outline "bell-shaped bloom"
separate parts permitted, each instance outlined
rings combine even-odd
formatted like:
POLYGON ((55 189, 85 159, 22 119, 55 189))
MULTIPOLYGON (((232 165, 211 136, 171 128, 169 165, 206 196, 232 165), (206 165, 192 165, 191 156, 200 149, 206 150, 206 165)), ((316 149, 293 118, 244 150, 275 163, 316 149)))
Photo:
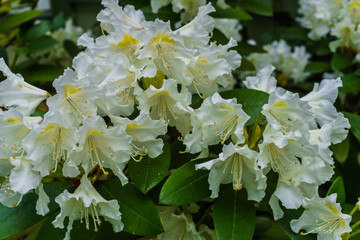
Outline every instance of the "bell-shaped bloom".
POLYGON ((269 93, 269 94, 275 91, 277 83, 277 81, 272 75, 272 73, 275 69, 275 67, 271 65, 267 65, 259 70, 256 75, 257 76, 251 77, 247 77, 245 81, 243 82, 246 87, 250 89, 253 89, 269 93))
POLYGON ((350 224, 351 216, 342 213, 341 210, 340 204, 336 202, 337 194, 333 194, 324 198, 316 196, 310 199, 305 199, 304 204, 305 211, 304 212, 299 219, 293 220, 290 223, 291 229, 297 233, 302 229, 306 231, 301 231, 301 235, 306 235, 312 233, 318 234, 317 237, 318 240, 341 240, 341 234, 351 232, 350 224))
POLYGON ((25 82, 21 75, 12 73, 6 64, 3 58, 0 58, 0 71, 8 78, 0 83, 0 106, 9 107, 14 107, 25 116, 29 116, 42 101, 46 99, 50 95, 45 91, 40 89, 25 82))
POLYGON ((96 88, 90 83, 86 83, 85 81, 77 80, 77 74, 72 70, 68 68, 65 71, 63 75, 58 78, 54 80, 53 84, 57 92, 57 94, 47 100, 50 111, 59 111, 61 114, 69 119, 69 121, 73 123, 74 127, 78 127, 78 126, 84 119, 89 117, 94 118, 97 114, 97 108, 93 101, 93 97, 100 93, 96 92, 96 88))
POLYGON ((74 177, 80 173, 77 167, 80 164, 86 173, 89 173, 97 165, 105 174, 109 173, 103 168, 110 168, 117 177, 119 177, 124 185, 128 180, 122 171, 124 169, 125 165, 130 158, 131 150, 131 145, 130 145, 132 138, 119 126, 108 128, 104 120, 99 116, 94 119, 88 118, 84 120, 83 124, 78 131, 78 147, 73 150, 69 158, 65 163, 63 170, 65 176, 74 177))
POLYGON ((27 153, 26 159, 32 160, 34 167, 34 169, 40 172, 42 176, 47 176, 50 172, 55 172, 60 161, 66 161, 70 153, 75 146, 76 140, 75 135, 76 129, 72 127, 72 123, 68 122, 66 118, 57 111, 47 113, 43 122, 37 127, 31 130, 22 142, 22 144, 27 153))
POLYGON ((265 104, 261 113, 265 116, 269 124, 276 130, 280 130, 286 134, 286 133, 298 131, 304 134, 307 130, 312 129, 316 127, 316 125, 313 114, 310 107, 307 102, 300 100, 298 95, 285 90, 281 88, 277 88, 274 92, 270 94, 268 104, 265 104))
POLYGON ((209 181, 211 193, 211 197, 216 198, 218 195, 220 184, 226 184, 232 182, 234 190, 241 190, 242 188, 246 188, 249 200, 254 200, 259 202, 265 196, 266 182, 266 178, 263 173, 263 172, 256 164, 256 158, 258 153, 249 149, 247 145, 239 148, 231 143, 228 145, 224 145, 222 154, 220 152, 219 158, 200 164, 196 165, 196 169, 200 169, 202 168, 210 170, 208 181, 209 181))
POLYGON ((22 143, 23 140, 31 130, 31 129, 42 121, 42 117, 25 117, 19 112, 16 109, 12 108, 7 111, 0 111, 0 133, 1 131, 0 140, 0 148, 3 154, 8 158, 14 156, 19 156, 23 154, 24 150, 22 143))
POLYGON ((67 226, 67 231, 64 239, 70 240, 70 233, 74 221, 79 219, 81 223, 85 222, 85 227, 90 230, 90 224, 94 224, 94 231, 98 232, 98 227, 101 223, 100 216, 104 217, 105 221, 109 221, 113 226, 113 231, 118 232, 123 229, 123 224, 121 221, 121 214, 119 210, 119 203, 115 200, 106 200, 97 192, 88 179, 82 178, 81 183, 73 193, 70 193, 66 190, 58 196, 57 196, 55 200, 60 206, 61 210, 52 223, 57 228, 64 228, 64 221, 67 216, 69 218, 69 222, 67 226))
POLYGON ((191 116, 191 125, 193 126, 192 133, 185 136, 184 143, 186 146, 186 150, 192 153, 196 153, 209 146, 220 142, 223 143, 230 138, 238 144, 243 143, 245 139, 243 133, 245 124, 250 117, 242 110, 242 105, 237 103, 235 98, 231 99, 223 99, 217 92, 213 96, 205 99, 200 108, 194 110, 191 116))
POLYGON ((183 83, 186 86, 188 86, 201 97, 214 95, 213 94, 218 91, 218 85, 225 87, 229 86, 233 80, 232 77, 231 72, 240 66, 241 62, 241 56, 236 51, 228 49, 237 45, 237 41, 230 39, 229 43, 225 45, 217 45, 212 42, 209 46, 205 46, 199 49, 199 54, 195 57, 192 60, 186 67, 186 75, 188 75, 188 81, 183 83))
POLYGON ((112 116, 111 119, 112 123, 116 125, 121 125, 127 134, 133 138, 131 143, 132 149, 132 157, 142 156, 147 155, 152 158, 154 158, 158 156, 162 153, 162 149, 164 145, 163 140, 156 137, 166 134, 167 130, 167 125, 163 119, 155 120, 151 119, 148 112, 144 112, 142 111, 138 117, 133 120, 129 120, 128 118, 123 118, 112 116))
POLYGON ((151 118, 155 120, 164 119, 170 126, 174 126, 184 135, 188 133, 190 128, 190 114, 192 110, 189 106, 191 102, 191 94, 183 87, 181 92, 178 92, 176 80, 172 79, 168 79, 164 81, 162 87, 158 89, 151 85, 149 88, 142 92, 137 94, 137 99, 139 103, 139 109, 150 112, 151 118))

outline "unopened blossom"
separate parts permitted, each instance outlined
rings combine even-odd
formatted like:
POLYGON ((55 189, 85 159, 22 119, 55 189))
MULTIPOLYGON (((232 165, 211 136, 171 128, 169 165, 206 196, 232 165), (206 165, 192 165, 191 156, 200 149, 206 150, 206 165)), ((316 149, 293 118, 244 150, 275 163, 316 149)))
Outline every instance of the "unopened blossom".
POLYGON ((256 162, 257 152, 249 149, 247 145, 239 148, 231 143, 228 145, 224 145, 222 154, 220 152, 219 158, 200 164, 196 165, 196 169, 202 169, 202 168, 210 170, 208 181, 209 181, 211 193, 211 197, 216 198, 218 195, 220 184, 226 184, 232 182, 234 190, 240 190, 244 187, 247 191, 249 200, 254 200, 259 202, 265 196, 266 182, 266 178, 264 175, 262 170, 257 166, 256 162))
POLYGON ((7 107, 14 107, 25 116, 29 116, 42 101, 46 99, 49 95, 47 92, 29 84, 30 83, 25 82, 23 77, 19 74, 13 74, 6 64, 3 58, 0 58, 0 71, 8 78, 0 83, 0 106, 7 107))
POLYGON ((351 230, 350 226, 351 216, 342 213, 341 210, 340 204, 336 202, 337 193, 323 198, 316 196, 310 199, 305 199, 304 204, 305 211, 304 212, 299 219, 293 220, 290 223, 291 229, 298 234, 299 230, 301 235, 306 235, 312 233, 317 233, 317 240, 342 240, 341 235, 344 233, 350 232, 351 230), (300 231, 303 229, 305 231, 300 231))
POLYGON ((67 226, 67 231, 64 239, 69 240, 70 238, 70 233, 74 221, 78 220, 82 223, 85 222, 85 227, 90 230, 90 225, 94 224, 94 230, 96 233, 101 223, 100 216, 104 217, 105 221, 109 221, 113 226, 113 231, 118 232, 123 229, 123 224, 121 221, 121 214, 119 210, 119 203, 115 200, 111 200, 109 201, 105 199, 97 192, 88 179, 82 177, 81 183, 73 193, 70 193, 66 190, 58 196, 57 196, 55 200, 59 205, 61 210, 52 223, 57 228, 64 228, 64 221, 67 216, 69 218, 69 222, 67 226))

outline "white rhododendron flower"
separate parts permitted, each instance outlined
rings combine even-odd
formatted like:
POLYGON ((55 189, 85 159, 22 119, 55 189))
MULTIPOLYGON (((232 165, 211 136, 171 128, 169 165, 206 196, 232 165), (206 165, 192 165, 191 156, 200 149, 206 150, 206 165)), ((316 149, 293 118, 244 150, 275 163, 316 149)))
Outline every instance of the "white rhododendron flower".
POLYGON ((234 190, 241 190, 242 188, 246 188, 249 200, 254 200, 259 202, 265 196, 266 182, 266 178, 264 175, 262 170, 257 166, 256 162, 257 152, 249 149, 247 145, 239 148, 231 143, 228 145, 224 145, 222 154, 220 152, 219 158, 200 164, 196 165, 196 169, 202 169, 202 168, 210 170, 208 181, 210 185, 210 189, 212 192, 211 197, 216 198, 218 195, 220 184, 226 184, 232 182, 234 190))
POLYGON ((0 71, 8 78, 0 83, 0 106, 7 107, 14 107, 25 116, 29 116, 42 101, 46 99, 50 95, 45 91, 40 89, 25 82, 23 78, 20 74, 16 74, 12 73, 6 64, 3 58, 0 58, 0 71))
POLYGON ((267 65, 259 70, 256 75, 257 76, 251 76, 247 77, 243 83, 247 88, 262 91, 270 94, 271 93, 275 91, 277 83, 276 79, 272 76, 272 74, 275 69, 275 67, 271 65, 267 65))
POLYGON ((39 124, 43 119, 40 117, 25 117, 19 112, 16 109, 12 108, 7 111, 0 111, 0 132, 1 130, 0 147, 1 151, 6 157, 19 156, 23 154, 24 150, 22 143, 23 139, 27 136, 33 127, 33 124, 39 124))
POLYGON ((177 89, 177 84, 176 80, 172 79, 164 80, 162 87, 158 89, 151 85, 151 86, 136 97, 139 102, 139 108, 143 111, 148 111, 152 119, 156 120, 160 119, 164 119, 170 126, 174 126, 184 135, 189 132, 190 124, 190 114, 193 110, 189 106, 191 102, 191 94, 184 87, 180 93, 177 89))
POLYGON ((34 169, 40 172, 42 176, 46 176, 51 172, 55 172, 60 161, 66 161, 70 153, 75 146, 76 140, 76 135, 73 134, 77 131, 68 120, 63 117, 59 112, 54 111, 49 114, 46 114, 43 122, 38 126, 30 131, 28 135, 23 139, 22 144, 27 153, 26 159, 32 160, 34 167, 34 169))
POLYGON ((237 103, 235 98, 226 100, 221 97, 217 92, 213 96, 205 99, 200 108, 194 110, 191 116, 191 124, 193 128, 191 133, 185 136, 184 143, 186 146, 186 150, 193 154, 201 151, 211 145, 220 143, 224 144, 226 140, 230 138, 238 144, 243 143, 245 139, 243 135, 245 123, 247 122, 250 117, 242 110, 242 105, 237 103))
POLYGON ((261 113, 265 116, 269 124, 276 130, 280 130, 285 133, 293 132, 297 131, 306 133, 306 129, 309 129, 315 126, 315 121, 310 107, 307 102, 301 100, 298 94, 287 91, 281 88, 277 88, 274 92, 270 94, 268 104, 265 104, 261 113))
POLYGON ((241 31, 243 27, 240 22, 236 19, 218 18, 214 18, 214 25, 216 29, 217 29, 224 34, 226 38, 230 39, 231 38, 235 39, 237 41, 241 41, 242 39, 240 32, 241 31))
POLYGON ((99 116, 94 119, 90 119, 88 118, 84 120, 82 127, 80 127, 77 133, 79 137, 78 142, 78 146, 71 153, 69 159, 66 161, 63 169, 66 176, 74 177, 80 173, 77 167, 80 164, 86 173, 89 173, 97 165, 107 176, 108 172, 104 168, 109 168, 113 171, 115 175, 119 177, 124 185, 128 180, 122 171, 130 157, 131 151, 131 137, 125 133, 122 127, 119 126, 108 128, 104 120, 99 116))
POLYGON ((121 221, 121 214, 119 210, 119 203, 115 200, 105 200, 95 189, 87 178, 82 178, 81 183, 73 193, 70 193, 66 190, 58 196, 57 196, 55 200, 60 206, 61 210, 52 223, 57 228, 64 228, 64 221, 67 216, 69 218, 69 222, 67 226, 67 231, 64 239, 70 239, 70 233, 74 221, 79 219, 81 223, 85 222, 85 227, 89 230, 90 224, 94 224, 94 231, 98 232, 98 227, 101 223, 100 216, 104 217, 105 221, 109 221, 113 226, 113 231, 118 232, 123 229, 123 224, 121 221))
POLYGON ((154 158, 160 155, 162 151, 164 144, 162 139, 157 139, 158 136, 166 134, 167 130, 167 125, 163 119, 157 120, 152 120, 150 117, 148 112, 141 112, 137 118, 133 120, 129 120, 128 118, 121 118, 112 116, 111 121, 116 125, 121 125, 125 130, 128 135, 132 137, 132 143, 131 141, 132 151, 132 156, 134 159, 138 156, 150 155, 148 157, 154 158))
POLYGON ((302 229, 306 231, 300 234, 305 235, 311 233, 317 233, 317 240, 341 240, 341 234, 352 231, 349 225, 351 220, 351 216, 342 213, 341 210, 340 204, 336 202, 337 194, 333 194, 323 199, 317 196, 310 199, 305 199, 304 204, 305 211, 304 212, 299 219, 290 221, 290 225, 292 230, 297 233, 302 229))

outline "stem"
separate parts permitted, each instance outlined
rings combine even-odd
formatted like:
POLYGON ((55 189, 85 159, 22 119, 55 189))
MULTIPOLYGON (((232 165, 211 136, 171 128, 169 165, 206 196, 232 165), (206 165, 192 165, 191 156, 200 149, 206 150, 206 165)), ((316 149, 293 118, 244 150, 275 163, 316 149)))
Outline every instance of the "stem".
POLYGON ((360 220, 358 221, 351 226, 351 229, 355 229, 356 227, 360 225, 360 220))
POLYGON ((356 204, 354 208, 353 208, 349 214, 351 217, 359 208, 357 204, 356 204))
POLYGON ((18 59, 18 55, 16 52, 15 55, 10 67, 10 69, 12 72, 14 68, 17 60, 18 59))
POLYGON ((360 233, 360 229, 350 234, 350 238, 360 233))

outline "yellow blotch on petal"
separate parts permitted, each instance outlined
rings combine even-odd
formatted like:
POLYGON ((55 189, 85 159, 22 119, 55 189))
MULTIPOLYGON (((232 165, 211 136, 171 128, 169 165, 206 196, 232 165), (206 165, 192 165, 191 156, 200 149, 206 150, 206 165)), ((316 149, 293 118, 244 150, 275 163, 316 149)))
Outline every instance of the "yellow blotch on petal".
POLYGON ((273 106, 274 107, 280 108, 287 107, 288 106, 285 100, 282 100, 275 102, 273 106))
POLYGON ((8 117, 5 122, 9 124, 11 124, 20 123, 21 121, 19 118, 15 117, 8 117))
POLYGON ((175 45, 176 43, 174 39, 169 36, 170 35, 165 32, 162 32, 158 33, 150 43, 151 44, 155 44, 160 42, 165 43, 172 45, 175 45))
POLYGON ((118 41, 117 47, 127 47, 133 45, 137 45, 139 40, 136 39, 131 36, 130 34, 126 33, 124 35, 123 41, 122 39, 119 43, 118 41))
POLYGON ((81 89, 82 88, 78 88, 74 86, 71 84, 67 84, 63 87, 64 89, 64 93, 65 91, 64 98, 68 98, 71 95, 77 94, 81 89))

